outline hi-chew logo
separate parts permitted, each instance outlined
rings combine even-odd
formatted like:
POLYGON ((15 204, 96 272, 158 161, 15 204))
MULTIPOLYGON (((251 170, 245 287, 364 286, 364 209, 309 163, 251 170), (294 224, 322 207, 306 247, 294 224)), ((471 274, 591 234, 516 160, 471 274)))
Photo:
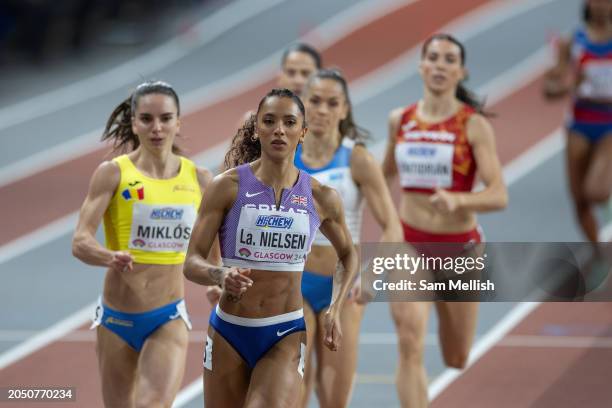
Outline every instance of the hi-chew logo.
POLYGON ((258 227, 286 229, 290 229, 292 225, 294 220, 292 217, 288 217, 277 215, 258 215, 255 225, 258 227))
POLYGON ((129 188, 127 188, 121 192, 123 198, 128 201, 132 199, 143 200, 144 198, 144 187, 140 181, 135 181, 128 184, 129 188))
POLYGON ((150 218, 154 220, 178 220, 182 219, 184 210, 170 207, 163 208, 157 208, 153 209, 151 213, 150 218))

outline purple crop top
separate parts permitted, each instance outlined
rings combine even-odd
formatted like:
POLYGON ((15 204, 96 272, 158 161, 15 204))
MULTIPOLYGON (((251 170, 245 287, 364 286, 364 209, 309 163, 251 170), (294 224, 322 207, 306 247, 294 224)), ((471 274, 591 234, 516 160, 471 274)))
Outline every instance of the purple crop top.
POLYGON ((311 177, 301 170, 296 183, 291 189, 283 189, 279 209, 276 208, 273 188, 264 184, 255 177, 249 164, 245 164, 237 167, 239 179, 238 193, 234 204, 226 215, 220 230, 220 238, 221 252, 224 265, 272 271, 303 271, 305 260, 320 224, 320 220, 312 198, 311 177))

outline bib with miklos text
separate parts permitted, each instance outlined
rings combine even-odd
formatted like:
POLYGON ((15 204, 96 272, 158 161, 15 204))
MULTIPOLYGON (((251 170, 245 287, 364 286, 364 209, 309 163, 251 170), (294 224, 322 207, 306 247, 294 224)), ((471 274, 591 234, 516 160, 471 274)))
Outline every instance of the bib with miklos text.
POLYGON ((134 203, 133 208, 131 231, 128 248, 153 252, 165 252, 169 251, 182 252, 186 252, 191 234, 192 227, 196 218, 196 211, 194 205, 154 205, 139 203, 134 203))
POLYGON ((289 264, 302 265, 309 250, 310 221, 307 210, 280 207, 278 211, 265 204, 250 204, 241 208, 236 237, 234 257, 248 261, 264 262, 268 267, 278 262, 289 264))
POLYGON ((400 185, 404 188, 418 187, 421 188, 449 188, 452 184, 452 178, 454 146, 451 144, 420 142, 414 142, 409 144, 399 144, 396 149, 395 153, 400 179, 400 185))
POLYGON ((129 251, 135 263, 165 265, 176 265, 184 262, 191 233, 202 196, 195 164, 182 156, 178 175, 167 179, 156 179, 143 174, 125 154, 112 160, 119 166, 121 176, 119 184, 104 215, 104 224, 106 247, 114 251, 129 251))

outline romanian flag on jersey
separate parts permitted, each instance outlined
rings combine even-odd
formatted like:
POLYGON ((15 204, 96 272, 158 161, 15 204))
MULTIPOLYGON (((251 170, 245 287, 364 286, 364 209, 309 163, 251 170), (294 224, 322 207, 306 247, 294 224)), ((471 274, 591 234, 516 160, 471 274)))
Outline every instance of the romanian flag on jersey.
POLYGON ((140 181, 137 181, 133 183, 129 183, 130 187, 122 191, 121 196, 126 200, 136 199, 140 200, 144 200, 144 187, 140 181))

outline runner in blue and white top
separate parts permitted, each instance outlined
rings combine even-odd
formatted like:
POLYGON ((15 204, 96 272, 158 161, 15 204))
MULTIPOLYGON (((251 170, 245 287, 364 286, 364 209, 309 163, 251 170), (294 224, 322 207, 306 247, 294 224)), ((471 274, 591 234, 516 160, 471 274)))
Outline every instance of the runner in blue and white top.
MULTIPOLYGON (((304 90, 304 100, 309 127, 303 144, 296 150, 295 165, 323 184, 336 189, 342 199, 347 224, 354 246, 359 247, 364 199, 382 230, 384 241, 401 242, 403 238, 400 221, 393 204, 380 167, 363 145, 362 141, 368 133, 354 124, 346 81, 338 71, 324 69, 311 76, 304 90)), ((302 281, 302 292, 305 298, 304 311, 307 327, 306 386, 301 406, 307 406, 309 392, 317 378, 317 392, 320 407, 339 407, 348 406, 356 367, 359 329, 364 307, 356 302, 359 297, 359 283, 355 284, 351 298, 343 305, 342 316, 343 343, 339 353, 332 353, 316 345, 321 344, 325 314, 332 300, 334 273, 338 259, 329 241, 318 234, 307 259, 302 281), (312 344, 315 344, 317 364, 312 366, 312 344)))
POLYGON ((345 223, 341 200, 337 192, 321 184, 293 165, 296 148, 306 133, 305 111, 301 100, 288 89, 274 89, 261 100, 256 115, 239 130, 226 157, 227 171, 213 179, 206 193, 193 231, 185 265, 185 274, 188 279, 203 285, 221 284, 224 290, 219 303, 211 315, 204 355, 204 393, 206 406, 218 407, 261 406, 293 406, 301 388, 306 337, 301 290, 301 271, 317 227, 330 241, 344 268, 336 274, 339 298, 330 305, 326 318, 324 343, 331 350, 337 350, 341 340, 340 313, 357 270, 358 259, 345 223), (218 233, 225 267, 218 267, 205 261, 218 233))
POLYGON ((597 247, 599 229, 593 209, 594 205, 608 202, 612 189, 612 0, 585 0, 583 11, 584 26, 576 30, 571 38, 560 40, 558 46, 558 59, 556 65, 546 73, 544 83, 544 94, 551 99, 569 94, 573 97, 567 125, 567 163, 570 188, 578 221, 586 237, 597 247))

